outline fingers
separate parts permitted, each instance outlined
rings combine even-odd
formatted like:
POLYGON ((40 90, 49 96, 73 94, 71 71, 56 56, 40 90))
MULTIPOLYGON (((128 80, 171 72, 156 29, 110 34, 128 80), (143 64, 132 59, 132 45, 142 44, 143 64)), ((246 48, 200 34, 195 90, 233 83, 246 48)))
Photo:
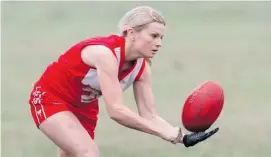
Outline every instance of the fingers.
POLYGON ((204 134, 204 136, 202 136, 201 141, 203 141, 210 137, 216 133, 218 132, 219 128, 215 128, 217 129, 212 130, 209 132, 204 134))
POLYGON ((212 130, 207 133, 216 133, 219 129, 220 128, 216 128, 212 130))
POLYGON ((205 133, 207 132, 199 132, 185 135, 183 139, 183 144, 184 142, 185 147, 190 147, 195 145, 207 139, 213 135, 218 132, 219 128, 215 128, 217 129, 211 130, 212 131, 205 133))
POLYGON ((215 128, 217 129, 211 130, 211 131, 207 133, 208 137, 212 136, 213 135, 218 132, 219 128, 215 128))

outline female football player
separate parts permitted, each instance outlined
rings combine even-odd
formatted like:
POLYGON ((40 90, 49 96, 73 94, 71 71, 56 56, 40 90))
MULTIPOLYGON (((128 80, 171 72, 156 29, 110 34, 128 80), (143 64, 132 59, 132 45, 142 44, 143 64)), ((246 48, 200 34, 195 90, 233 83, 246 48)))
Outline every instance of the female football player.
POLYGON ((157 115, 155 108, 154 99, 151 87, 151 71, 150 66, 152 57, 158 52, 162 45, 162 39, 165 33, 165 28, 166 22, 159 12, 152 8, 145 6, 141 6, 133 9, 125 14, 119 23, 121 35, 112 35, 90 38, 75 44, 54 62, 48 66, 34 86, 29 99, 32 116, 37 127, 59 148, 58 157, 99 157, 99 152, 94 140, 94 132, 99 114, 98 98, 102 96, 106 106, 107 113, 111 119, 124 126, 159 137, 174 144, 178 143, 182 143, 187 147, 192 146, 206 139, 214 134, 218 129, 213 130, 207 133, 203 132, 188 134, 184 134, 179 127, 175 127, 170 124, 157 115), (122 94, 129 86, 133 86, 135 99, 138 109, 138 114, 127 108, 123 102, 122 94))

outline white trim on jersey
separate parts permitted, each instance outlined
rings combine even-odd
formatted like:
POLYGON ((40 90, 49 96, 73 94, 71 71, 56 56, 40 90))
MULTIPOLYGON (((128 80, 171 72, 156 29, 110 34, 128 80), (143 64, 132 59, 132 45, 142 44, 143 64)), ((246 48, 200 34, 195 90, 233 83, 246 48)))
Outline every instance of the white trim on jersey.
MULTIPOLYGON (((97 91, 101 91, 98 77, 97 72, 97 70, 91 68, 87 73, 82 81, 82 84, 86 85, 90 88, 92 88, 92 92, 88 89, 82 88, 83 91, 90 94, 87 94, 81 95, 81 102, 84 103, 89 103, 100 97, 102 95, 97 94, 96 90, 97 91)), ((122 91, 124 91, 128 88, 135 82, 136 78, 140 72, 141 67, 143 66, 144 60, 145 59, 138 59, 135 66, 133 68, 121 81, 120 79, 120 84, 122 91)))
POLYGON ((120 81, 121 86, 122 90, 123 91, 124 91, 133 84, 136 78, 139 73, 141 68, 143 65, 143 63, 144 59, 140 58, 142 59, 138 59, 136 65, 130 73, 125 77, 121 80, 120 81))

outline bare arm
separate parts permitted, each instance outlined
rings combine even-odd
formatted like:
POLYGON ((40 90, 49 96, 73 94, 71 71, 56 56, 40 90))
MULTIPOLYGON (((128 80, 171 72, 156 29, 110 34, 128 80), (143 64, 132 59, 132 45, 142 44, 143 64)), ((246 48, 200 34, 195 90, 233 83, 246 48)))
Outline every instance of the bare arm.
POLYGON ((165 120, 158 116, 155 110, 154 99, 151 87, 151 71, 149 65, 146 64, 146 66, 143 73, 141 77, 138 81, 134 83, 134 93, 138 108, 138 109, 140 116, 148 120, 150 120, 157 125, 165 129, 166 130, 175 130, 171 128, 176 128, 179 132, 178 136, 174 141, 170 141, 174 144, 179 143, 183 143, 186 147, 190 147, 195 145, 200 142, 204 141, 214 135, 219 129, 220 128, 217 128, 208 132, 200 132, 196 133, 184 134, 181 129, 182 128, 176 127, 174 127, 167 122, 165 120))
POLYGON ((154 98, 152 91, 151 84, 151 70, 149 65, 147 63, 140 79, 138 81, 134 83, 134 94, 135 98, 138 108, 139 115, 144 118, 153 122, 166 130, 175 130, 179 128, 175 127, 174 127, 158 115, 155 109, 154 98))
POLYGON ((105 102, 107 111, 110 117, 117 122, 127 127, 157 136, 169 141, 171 141, 175 139, 177 135, 170 132, 160 125, 158 125, 152 121, 144 118, 133 112, 128 108, 124 104, 122 98, 122 92, 118 78, 118 64, 116 59, 111 51, 107 48, 103 46, 90 46, 92 47, 85 48, 82 52, 82 57, 84 62, 89 65, 96 67, 100 83, 101 90, 103 94, 103 98, 105 102))

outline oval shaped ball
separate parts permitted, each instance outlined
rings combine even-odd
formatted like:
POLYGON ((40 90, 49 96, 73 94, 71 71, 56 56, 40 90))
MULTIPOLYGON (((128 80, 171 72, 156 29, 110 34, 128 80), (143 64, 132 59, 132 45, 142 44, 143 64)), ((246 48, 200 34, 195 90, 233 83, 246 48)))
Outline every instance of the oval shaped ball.
POLYGON ((224 102, 224 92, 222 87, 217 82, 213 81, 207 81, 203 83, 202 83, 189 94, 184 104, 182 114, 182 119, 183 125, 188 131, 195 132, 205 131, 206 130, 216 121, 220 114, 223 108, 224 102))

